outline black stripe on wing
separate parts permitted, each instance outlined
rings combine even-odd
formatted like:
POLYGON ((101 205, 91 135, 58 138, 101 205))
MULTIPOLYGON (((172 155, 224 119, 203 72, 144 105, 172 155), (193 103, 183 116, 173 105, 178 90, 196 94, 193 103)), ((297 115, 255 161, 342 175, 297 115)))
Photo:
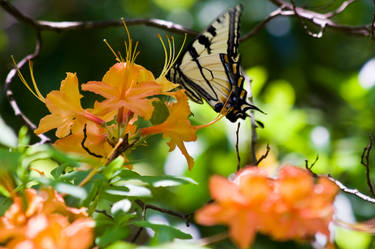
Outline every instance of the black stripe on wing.
POLYGON ((238 53, 239 40, 240 32, 239 33, 240 25, 240 20, 241 14, 243 7, 242 5, 238 5, 232 9, 228 11, 228 13, 230 17, 230 21, 229 34, 227 44, 228 45, 227 49, 227 53, 230 57, 235 58, 237 57, 238 53))

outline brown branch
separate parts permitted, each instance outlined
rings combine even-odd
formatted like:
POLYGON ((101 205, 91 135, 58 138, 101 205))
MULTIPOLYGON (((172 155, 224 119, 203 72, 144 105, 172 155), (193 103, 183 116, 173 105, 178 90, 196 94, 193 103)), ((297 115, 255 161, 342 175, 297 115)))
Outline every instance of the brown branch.
POLYGON ((375 196, 375 194, 373 186, 371 182, 370 173, 370 152, 372 148, 373 144, 373 137, 371 136, 369 136, 369 142, 367 146, 365 147, 361 156, 361 163, 366 169, 366 174, 367 184, 369 188, 372 195, 373 196, 375 196))
POLYGON ((361 36, 370 37, 372 36, 371 31, 371 27, 375 25, 371 24, 360 26, 342 25, 335 22, 330 19, 329 18, 345 10, 346 7, 351 4, 351 0, 345 1, 350 3, 344 3, 338 8, 335 11, 323 14, 306 9, 300 7, 292 6, 294 5, 283 0, 268 0, 274 3, 278 7, 283 7, 283 12, 279 15, 284 16, 294 16, 305 20, 310 22, 315 25, 321 28, 321 29, 328 28, 353 35, 361 36))
MULTIPOLYGON (((256 156, 256 151, 257 135, 256 131, 257 125, 255 119, 255 115, 253 110, 251 110, 250 120, 251 128, 251 140, 250 147, 251 161, 249 160, 250 165, 256 166, 257 159, 256 156)), ((250 98, 251 100, 253 99, 251 98, 250 98)))
MULTIPOLYGON (((36 129, 36 125, 24 114, 23 114, 18 105, 14 97, 13 92, 10 87, 11 83, 16 75, 17 75, 17 69, 21 69, 28 61, 33 59, 37 57, 39 55, 41 46, 41 35, 40 31, 36 30, 36 42, 35 49, 33 53, 27 55, 17 63, 17 67, 10 70, 6 78, 5 83, 5 87, 4 85, 6 95, 11 106, 16 116, 17 116, 21 117, 27 126, 32 130, 36 129)), ((40 139, 40 143, 46 143, 52 141, 48 137, 43 134, 37 135, 40 139)))
MULTIPOLYGON (((0 0, 0 6, 7 12, 21 22, 27 24, 31 26, 35 29, 42 31, 53 31, 57 32, 75 30, 93 29, 97 29, 113 27, 118 27, 123 26, 121 20, 97 21, 88 21, 84 22, 82 21, 70 22, 66 21, 62 22, 55 22, 49 21, 35 20, 25 15, 18 10, 11 4, 6 0, 0 0)), ((193 36, 198 35, 198 32, 192 30, 183 26, 172 22, 159 19, 151 18, 145 18, 143 19, 126 19, 125 21, 128 26, 137 25, 142 25, 154 27, 165 30, 170 32, 184 34, 186 33, 193 36)))
POLYGON ((310 165, 309 164, 307 158, 305 161, 305 169, 309 171, 309 172, 315 176, 317 175, 312 171, 312 169, 315 165, 317 162, 319 158, 319 155, 317 155, 313 163, 310 165))
POLYGON ((263 29, 265 25, 275 18, 281 15, 282 13, 283 6, 281 6, 281 7, 275 10, 268 15, 268 17, 256 25, 251 31, 244 35, 239 39, 241 42, 251 38, 255 35, 262 29, 263 29))
POLYGON ((368 202, 373 203, 375 204, 375 198, 370 197, 362 193, 356 189, 351 189, 347 187, 342 183, 334 178, 328 175, 326 177, 337 185, 340 189, 340 190, 344 192, 355 196, 363 200, 368 202))
POLYGON ((327 18, 331 18, 341 13, 351 4, 356 0, 348 0, 346 1, 345 1, 335 10, 331 12, 326 13, 325 16, 327 18))
POLYGON ((307 34, 315 38, 321 38, 323 34, 324 28, 325 30, 326 24, 324 23, 323 22, 320 26, 321 29, 320 29, 319 33, 314 33, 311 31, 310 31, 305 22, 303 18, 298 14, 296 6, 294 2, 294 0, 290 0, 292 4, 293 12, 294 10, 295 15, 303 28, 307 34))
POLYGON ((240 126, 240 122, 238 122, 238 124, 236 132, 236 146, 235 144, 237 159, 237 170, 238 172, 241 168, 240 160, 239 149, 239 134, 240 126))
POLYGON ((375 204, 375 198, 373 198, 362 193, 358 190, 357 189, 353 189, 346 187, 343 183, 329 175, 319 175, 313 172, 312 169, 317 159, 316 159, 313 164, 312 163, 309 167, 307 159, 306 161, 305 159, 306 164, 305 165, 306 170, 310 172, 314 177, 326 177, 331 181, 337 185, 342 192, 353 195, 365 201, 375 204))
MULTIPOLYGON (((295 16, 306 20, 322 28, 328 27, 334 29, 354 35, 364 36, 368 37, 371 36, 371 29, 374 25, 357 26, 341 25, 330 20, 329 18, 344 11, 354 0, 350 0, 346 1, 334 11, 323 14, 298 7, 293 7, 293 5, 283 0, 269 0, 279 7, 279 8, 270 13, 268 17, 257 25, 249 32, 241 37, 239 41, 244 41, 251 38, 257 33, 271 20, 278 16, 295 16)), ((121 20, 97 21, 88 21, 84 22, 80 21, 74 22, 55 22, 38 20, 34 20, 22 13, 6 0, 0 0, 0 6, 19 21, 32 26, 36 29, 43 31, 46 30, 59 32, 63 31, 89 29, 96 29, 122 26, 121 20)), ((198 35, 200 33, 180 25, 169 21, 152 18, 145 18, 143 19, 130 19, 126 20, 127 25, 142 25, 159 28, 174 33, 184 34, 186 33, 192 36, 198 35)))
MULTIPOLYGON (((150 204, 147 204, 142 201, 138 199, 134 201, 137 204, 142 208, 142 216, 144 221, 146 217, 146 213, 147 209, 150 209, 158 211, 162 213, 165 213, 185 220, 186 227, 190 225, 190 219, 192 218, 193 214, 194 213, 185 214, 179 213, 172 210, 167 209, 158 207, 150 204)), ((142 231, 143 231, 143 227, 140 227, 134 237, 131 241, 131 242, 135 242, 139 236, 142 231)))
POLYGON ((266 152, 257 160, 255 165, 258 166, 260 162, 264 160, 268 155, 270 151, 270 147, 268 143, 266 147, 266 152))
POLYGON ((95 210, 95 212, 102 214, 108 218, 112 220, 113 220, 113 217, 110 215, 104 210, 95 210))
POLYGON ((162 213, 165 213, 182 219, 185 220, 186 224, 186 226, 189 226, 190 224, 190 220, 193 214, 192 213, 186 214, 179 213, 175 211, 163 208, 158 207, 150 204, 147 204, 142 201, 138 199, 134 202, 137 204, 144 210, 145 213, 147 209, 150 209, 158 211, 162 213))

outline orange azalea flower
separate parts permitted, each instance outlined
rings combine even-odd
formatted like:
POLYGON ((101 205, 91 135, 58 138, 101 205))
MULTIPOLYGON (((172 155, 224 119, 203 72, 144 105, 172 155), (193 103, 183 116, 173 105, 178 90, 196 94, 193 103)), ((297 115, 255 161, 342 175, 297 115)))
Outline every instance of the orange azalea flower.
POLYGON ((22 198, 18 196, 14 198, 13 203, 2 217, 0 217, 0 243, 4 243, 8 249, 18 248, 37 249, 57 249, 88 248, 93 242, 93 232, 94 222, 87 214, 84 208, 79 209, 67 207, 64 202, 63 198, 52 189, 37 191, 33 189, 26 189, 25 193, 27 207, 24 209, 22 198))
MULTIPOLYGON (((279 177, 275 179, 268 177, 266 171, 255 167, 248 167, 238 173, 233 182, 221 176, 215 176, 210 179, 210 191, 215 203, 208 204, 196 212, 196 219, 198 223, 205 225, 225 224, 229 226, 229 233, 234 242, 242 249, 249 248, 257 231, 270 235, 277 240, 308 240, 319 232, 329 237, 328 225, 332 220, 334 198, 338 191, 338 187, 326 178, 321 176, 314 185, 314 178, 305 170, 292 166, 286 166, 280 170, 279 177)), ((327 247, 333 245, 328 242, 327 247)))
POLYGON ((104 76, 101 82, 95 81, 90 81, 83 85, 82 84, 82 89, 86 91, 90 91, 103 96, 106 100, 96 104, 96 108, 105 113, 112 113, 113 117, 121 108, 123 111, 123 116, 127 116, 128 110, 142 117, 147 120, 151 118, 154 108, 152 104, 153 99, 147 98, 161 93, 161 87, 155 80, 151 72, 139 65, 132 63, 124 62, 120 62, 111 67, 107 73, 104 76))
POLYGON ((48 115, 41 119, 38 128, 33 132, 40 134, 55 128, 57 128, 56 135, 59 138, 67 136, 70 132, 73 124, 78 123, 82 126, 86 121, 88 119, 97 123, 102 124, 102 120, 90 113, 86 111, 81 107, 80 100, 83 96, 79 93, 78 84, 78 80, 75 74, 71 73, 67 73, 67 77, 61 82, 60 91, 55 90, 49 93, 45 99, 45 103, 51 114, 48 115))
POLYGON ((54 147, 63 151, 68 152, 76 153, 84 155, 88 155, 88 151, 92 154, 88 157, 93 157, 94 153, 96 158, 105 158, 109 155, 112 150, 112 146, 107 142, 107 133, 106 129, 94 123, 91 122, 86 124, 86 138, 85 140, 84 128, 80 125, 73 125, 72 130, 72 134, 63 138, 58 139, 54 144, 54 147), (82 142, 85 147, 82 146, 82 142))
POLYGON ((197 138, 196 134, 196 130, 191 124, 188 118, 191 112, 188 104, 188 100, 183 89, 173 93, 177 101, 168 104, 169 115, 167 119, 161 124, 141 129, 141 133, 144 135, 154 134, 159 133, 163 133, 163 138, 170 138, 168 144, 170 148, 170 151, 174 150, 177 145, 187 160, 189 169, 193 168, 194 160, 188 153, 184 145, 184 141, 195 141, 197 138))

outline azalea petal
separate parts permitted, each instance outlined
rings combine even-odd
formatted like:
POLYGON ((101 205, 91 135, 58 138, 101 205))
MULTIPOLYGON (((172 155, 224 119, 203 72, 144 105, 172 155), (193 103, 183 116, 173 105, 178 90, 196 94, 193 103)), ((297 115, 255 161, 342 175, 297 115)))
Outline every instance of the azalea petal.
POLYGON ((61 82, 60 90, 64 95, 65 100, 70 103, 70 105, 74 108, 72 109, 78 110, 82 108, 80 103, 80 99, 83 97, 79 92, 78 79, 75 73, 67 73, 67 75, 65 79, 61 82))
POLYGON ((254 239, 256 231, 256 217, 250 213, 242 211, 241 211, 230 222, 230 236, 238 246, 242 249, 248 249, 252 243, 254 239))
POLYGON ((194 164, 194 159, 189 155, 183 142, 181 142, 177 144, 178 147, 182 153, 185 157, 187 161, 188 165, 188 169, 191 170, 193 168, 194 164))
POLYGON ((314 180, 309 172, 301 168, 296 167, 292 166, 284 166, 280 171, 279 176, 277 181, 279 185, 279 190, 282 197, 290 203, 294 203, 301 200, 301 201, 306 200, 306 196, 309 196, 312 192, 314 184, 313 182, 314 180))
POLYGON ((34 133, 38 135, 46 132, 52 129, 54 129, 58 127, 61 123, 61 120, 57 118, 56 119, 56 115, 50 114, 44 117, 40 120, 38 128, 34 130, 34 133))
POLYGON ((178 87, 180 85, 171 82, 171 81, 168 80, 164 77, 160 77, 156 79, 156 82, 162 86, 162 92, 167 92, 172 90, 178 87))
POLYGON ((99 81, 90 81, 82 85, 82 90, 92 92, 102 96, 108 99, 115 95, 116 94, 115 90, 117 90, 111 86, 99 81))
POLYGON ((209 183, 209 187, 212 198, 220 202, 228 202, 235 201, 233 202, 241 203, 245 201, 244 197, 241 194, 238 185, 221 176, 216 175, 211 177, 209 183))
POLYGON ((206 205, 197 211, 196 210, 195 216, 195 220, 200 224, 208 226, 214 225, 218 224, 218 214, 220 214, 222 210, 222 208, 220 205, 216 204, 208 204, 206 205))

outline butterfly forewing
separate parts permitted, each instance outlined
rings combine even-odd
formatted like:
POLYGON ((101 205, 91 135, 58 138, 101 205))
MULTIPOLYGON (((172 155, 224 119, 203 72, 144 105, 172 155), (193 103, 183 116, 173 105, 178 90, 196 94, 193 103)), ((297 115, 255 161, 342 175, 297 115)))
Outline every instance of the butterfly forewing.
POLYGON ((243 6, 239 5, 229 10, 210 24, 206 30, 199 35, 191 45, 196 51, 199 56, 203 56, 209 54, 218 54, 222 53, 227 54, 234 58, 237 57, 238 51, 237 53, 239 34, 239 22, 240 16, 243 6))

